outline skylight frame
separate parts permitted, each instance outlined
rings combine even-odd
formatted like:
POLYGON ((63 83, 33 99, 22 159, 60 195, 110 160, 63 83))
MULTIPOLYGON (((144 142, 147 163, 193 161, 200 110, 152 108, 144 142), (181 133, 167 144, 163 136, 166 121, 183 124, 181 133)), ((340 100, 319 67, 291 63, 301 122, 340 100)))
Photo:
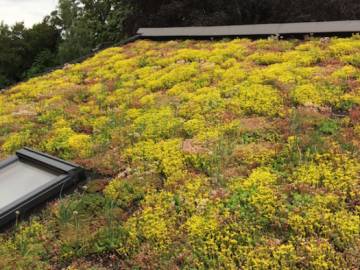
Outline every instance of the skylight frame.
POLYGON ((52 178, 44 184, 40 185, 30 192, 23 196, 14 199, 14 201, 1 208, 0 209, 0 227, 1 227, 21 216, 25 214, 30 210, 52 198, 60 194, 67 189, 75 185, 80 181, 85 179, 85 172, 80 166, 28 148, 24 148, 16 152, 16 154, 3 161, 0 161, 0 171, 5 169, 17 162, 26 164, 32 166, 37 170, 39 169, 54 174, 54 178, 52 178))

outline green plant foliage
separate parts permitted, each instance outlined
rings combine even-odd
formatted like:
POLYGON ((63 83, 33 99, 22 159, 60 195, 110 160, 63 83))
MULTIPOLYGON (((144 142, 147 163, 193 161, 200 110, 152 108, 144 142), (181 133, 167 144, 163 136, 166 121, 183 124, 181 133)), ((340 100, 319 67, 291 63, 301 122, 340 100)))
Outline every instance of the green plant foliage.
POLYGON ((333 135, 338 131, 339 127, 337 122, 333 120, 327 120, 322 122, 321 122, 318 128, 319 128, 319 131, 324 134, 333 135))

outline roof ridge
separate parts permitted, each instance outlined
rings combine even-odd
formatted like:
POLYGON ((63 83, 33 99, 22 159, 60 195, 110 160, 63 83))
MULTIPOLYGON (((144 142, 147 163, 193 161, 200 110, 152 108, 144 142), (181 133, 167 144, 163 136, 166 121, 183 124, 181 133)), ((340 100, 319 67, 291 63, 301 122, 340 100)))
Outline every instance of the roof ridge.
POLYGON ((320 34, 335 34, 356 33, 360 32, 360 20, 347 20, 343 21, 308 22, 288 23, 255 24, 239 25, 215 26, 201 26, 179 27, 149 28, 139 28, 137 34, 142 36, 143 38, 180 37, 216 37, 251 36, 287 35, 320 34))

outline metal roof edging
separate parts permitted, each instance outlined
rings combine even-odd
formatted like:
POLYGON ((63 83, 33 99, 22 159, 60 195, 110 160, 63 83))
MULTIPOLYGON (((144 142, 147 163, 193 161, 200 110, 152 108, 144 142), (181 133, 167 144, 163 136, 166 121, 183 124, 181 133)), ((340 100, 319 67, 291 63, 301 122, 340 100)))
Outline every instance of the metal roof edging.
POLYGON ((356 33, 360 32, 360 20, 350 20, 346 21, 338 21, 316 22, 285 23, 283 24, 265 24, 243 25, 213 26, 193 27, 176 27, 154 28, 139 28, 137 34, 141 34, 143 38, 192 38, 230 37, 239 36, 259 36, 282 35, 320 34, 326 34, 335 33, 339 34, 344 33, 356 33))

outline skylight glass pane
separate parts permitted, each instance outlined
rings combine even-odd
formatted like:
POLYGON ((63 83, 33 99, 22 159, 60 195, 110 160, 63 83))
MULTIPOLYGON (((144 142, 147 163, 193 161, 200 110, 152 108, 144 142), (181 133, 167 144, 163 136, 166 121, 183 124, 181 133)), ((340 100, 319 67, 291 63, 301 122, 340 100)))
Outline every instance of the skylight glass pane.
POLYGON ((41 169, 33 165, 30 165, 26 163, 21 161, 17 161, 1 170, 0 171, 0 209, 4 208, 13 202, 29 194, 34 191, 38 188, 56 178, 59 174, 52 172, 42 168, 41 169))

